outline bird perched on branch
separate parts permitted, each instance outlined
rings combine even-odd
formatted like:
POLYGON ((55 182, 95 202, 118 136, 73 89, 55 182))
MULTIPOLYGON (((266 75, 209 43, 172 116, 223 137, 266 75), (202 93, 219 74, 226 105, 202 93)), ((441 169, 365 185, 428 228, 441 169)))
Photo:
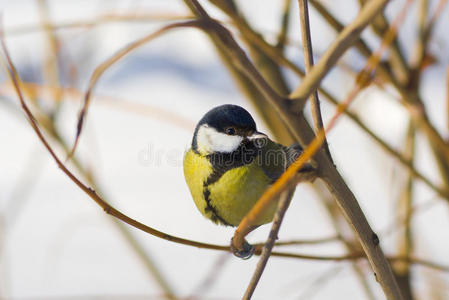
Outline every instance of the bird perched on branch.
MULTIPOLYGON (((287 147, 271 141, 266 134, 257 131, 256 124, 249 112, 240 106, 232 105, 223 105, 215 108, 206 113, 196 126, 191 147, 184 155, 184 173, 186 181, 198 210, 207 218, 218 224, 230 226, 238 226, 241 221, 268 187, 281 176, 286 169, 302 152, 302 148, 298 145, 287 147)), ((256 226, 271 222, 277 207, 277 203, 273 203, 257 221, 256 226)), ((306 169, 310 169, 310 164, 306 169)))

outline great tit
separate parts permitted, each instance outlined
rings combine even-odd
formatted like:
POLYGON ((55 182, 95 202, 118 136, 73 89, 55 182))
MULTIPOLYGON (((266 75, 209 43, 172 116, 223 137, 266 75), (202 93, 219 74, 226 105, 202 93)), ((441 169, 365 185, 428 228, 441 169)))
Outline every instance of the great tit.
MULTIPOLYGON (((198 123, 195 129, 191 146, 185 153, 183 163, 185 179, 198 210, 207 218, 218 224, 233 226, 237 226, 264 192, 286 169, 302 152, 302 148, 298 145, 287 147, 272 141, 263 133, 257 131, 256 124, 249 112, 240 106, 228 104, 216 107, 206 113, 198 123)), ((275 213, 277 204, 273 203, 263 216, 257 220, 256 225, 260 225, 271 222, 275 213)))

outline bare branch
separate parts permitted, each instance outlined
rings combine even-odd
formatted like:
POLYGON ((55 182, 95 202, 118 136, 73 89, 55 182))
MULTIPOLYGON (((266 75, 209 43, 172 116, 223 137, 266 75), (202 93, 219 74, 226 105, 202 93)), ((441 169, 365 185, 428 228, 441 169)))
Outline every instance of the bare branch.
POLYGON ((353 21, 353 22, 344 28, 320 59, 318 63, 313 67, 311 71, 304 79, 298 87, 290 94, 289 98, 294 100, 305 101, 318 87, 321 81, 324 77, 331 69, 345 52, 348 49, 358 40, 361 33, 377 14, 382 11, 385 6, 388 2, 388 0, 371 0, 364 6, 357 17, 353 21))
MULTIPOLYGON (((398 198, 397 210, 398 212, 398 219, 400 219, 402 214, 404 217, 404 227, 399 237, 397 246, 399 255, 403 257, 409 257, 412 252, 412 237, 411 226, 413 191, 413 178, 412 173, 408 172, 403 189, 398 198)), ((402 291, 405 300, 412 300, 413 298, 411 286, 410 262, 398 262, 393 265, 398 283, 402 291)), ((404 154, 413 164, 415 149, 415 129, 412 122, 410 120, 404 144, 404 154)))
MULTIPOLYGON (((310 32, 308 1, 306 0, 298 0, 299 8, 301 31, 302 35, 303 49, 305 64, 306 73, 308 74, 311 70, 314 64, 313 59, 313 50, 311 37, 310 32)), ((321 113, 320 105, 320 101, 318 96, 318 92, 315 90, 311 95, 311 107, 314 124, 315 133, 319 132, 323 127, 323 123, 321 113)), ((328 145, 326 138, 324 136, 323 147, 328 155, 331 162, 332 162, 332 157, 328 145)))
POLYGON ((256 269, 253 275, 242 299, 247 300, 251 298, 260 279, 265 268, 272 251, 272 249, 275 244, 282 221, 290 203, 295 189, 289 191, 285 191, 280 197, 278 206, 268 238, 265 244, 262 249, 262 253, 257 265, 256 269))
POLYGON ((446 117, 447 127, 449 130, 449 66, 446 71, 446 117))
POLYGON ((276 46, 276 48, 280 50, 281 51, 283 51, 287 40, 288 29, 289 27, 290 12, 291 4, 292 0, 284 0, 283 13, 282 15, 281 28, 280 32, 278 36, 278 40, 276 46))

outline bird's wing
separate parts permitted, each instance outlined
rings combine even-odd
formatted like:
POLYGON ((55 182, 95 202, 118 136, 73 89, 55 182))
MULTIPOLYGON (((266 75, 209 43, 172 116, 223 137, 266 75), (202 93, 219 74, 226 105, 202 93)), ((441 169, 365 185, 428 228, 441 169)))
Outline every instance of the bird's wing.
MULTIPOLYGON (((288 147, 283 146, 285 150, 286 154, 287 164, 287 168, 297 160, 299 156, 303 153, 303 149, 298 143, 294 143, 288 147)), ((315 170, 314 166, 309 162, 308 162, 304 164, 304 165, 300 170, 300 172, 309 172, 315 170)))
MULTIPOLYGON (((262 154, 262 167, 265 173, 273 182, 277 180, 288 167, 297 160, 298 157, 303 153, 303 149, 300 145, 296 143, 291 145, 287 147, 268 140, 268 143, 264 150, 262 154)), ((314 167, 310 163, 306 163, 300 170, 300 172, 309 172, 314 170, 314 167)))
POLYGON ((298 143, 294 143, 296 144, 293 144, 288 147, 283 146, 283 148, 286 154, 287 166, 286 164, 287 169, 291 164, 295 162, 298 157, 303 153, 303 149, 298 143))
POLYGON ((286 148, 288 148, 267 139, 267 145, 261 149, 261 154, 257 157, 258 161, 257 162, 261 165, 264 172, 273 182, 277 180, 280 177, 287 167, 287 155, 286 148))

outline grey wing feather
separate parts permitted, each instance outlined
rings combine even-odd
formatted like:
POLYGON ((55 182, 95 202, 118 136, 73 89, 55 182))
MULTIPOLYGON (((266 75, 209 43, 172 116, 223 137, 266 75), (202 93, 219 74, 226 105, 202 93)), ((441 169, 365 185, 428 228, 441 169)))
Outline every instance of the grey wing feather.
MULTIPOLYGON (((299 156, 303 153, 303 149, 298 143, 294 143, 288 147, 284 147, 286 154, 287 164, 287 168, 293 163, 296 161, 299 156)), ((312 171, 314 169, 312 165, 310 163, 306 163, 300 170, 302 172, 312 171)))
POLYGON ((286 158, 286 147, 267 139, 267 145, 261 149, 261 154, 258 158, 264 172, 273 182, 277 180, 282 174, 285 171, 287 159, 286 158))
POLYGON ((298 157, 302 154, 303 150, 303 149, 299 144, 295 143, 286 148, 284 145, 284 150, 286 154, 287 163, 287 167, 288 167, 294 162, 295 162, 298 157))
MULTIPOLYGON (((262 156, 259 157, 259 159, 263 159, 262 167, 265 173, 273 182, 277 180, 282 174, 302 153, 303 149, 300 145, 296 143, 288 147, 272 142, 271 142, 265 150, 262 156)), ((300 171, 309 171, 314 168, 307 162, 301 169, 300 171)))

